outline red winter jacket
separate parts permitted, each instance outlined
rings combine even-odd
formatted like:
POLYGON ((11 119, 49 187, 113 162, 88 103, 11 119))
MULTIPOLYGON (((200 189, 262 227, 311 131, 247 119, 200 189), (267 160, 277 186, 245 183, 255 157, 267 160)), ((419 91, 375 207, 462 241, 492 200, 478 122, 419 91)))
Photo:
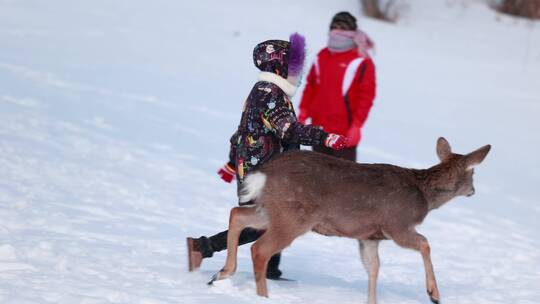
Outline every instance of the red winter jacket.
POLYGON ((310 117, 312 120, 312 124, 322 126, 325 132, 336 133, 342 135, 347 135, 348 130, 352 127, 360 129, 365 122, 375 97, 376 85, 374 64, 370 57, 365 57, 355 49, 341 53, 330 52, 327 48, 323 48, 319 53, 309 72, 300 105, 300 122, 310 117))

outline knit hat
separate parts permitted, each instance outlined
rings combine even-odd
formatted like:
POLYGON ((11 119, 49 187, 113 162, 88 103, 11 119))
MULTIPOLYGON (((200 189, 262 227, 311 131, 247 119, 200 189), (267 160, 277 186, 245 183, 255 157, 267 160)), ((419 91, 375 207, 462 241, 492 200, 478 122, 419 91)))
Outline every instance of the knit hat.
POLYGON ((268 40, 260 43, 254 48, 253 55, 253 60, 256 67, 263 72, 269 72, 277 75, 283 78, 294 77, 300 77, 303 69, 305 56, 305 40, 303 36, 297 33, 295 33, 289 36, 289 41, 279 40, 268 40))
POLYGON ((288 51, 290 43, 288 41, 280 40, 268 40, 258 44, 254 49, 253 54, 253 60, 256 67, 260 70, 264 72, 268 72, 276 74, 284 78, 288 77, 287 76, 288 62, 288 51))
POLYGON ((334 29, 338 28, 344 30, 349 30, 353 31, 357 30, 357 27, 356 18, 348 12, 339 12, 333 17, 331 22, 330 25, 330 29, 334 29))

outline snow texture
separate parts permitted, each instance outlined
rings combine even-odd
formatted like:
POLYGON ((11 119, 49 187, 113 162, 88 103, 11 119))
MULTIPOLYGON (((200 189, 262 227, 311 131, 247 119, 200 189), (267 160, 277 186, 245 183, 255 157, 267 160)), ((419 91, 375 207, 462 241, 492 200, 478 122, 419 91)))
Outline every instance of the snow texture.
MULTIPOLYGON (((256 297, 248 245, 240 248, 238 274, 209 288, 206 280, 224 264, 225 252, 218 253, 194 273, 187 273, 185 237, 216 233, 227 227, 229 209, 237 204, 236 186, 222 183, 215 172, 227 159, 229 137, 237 125, 244 99, 256 79, 257 71, 250 59, 254 44, 269 39, 285 39, 295 30, 307 36, 308 64, 326 41, 328 23, 335 12, 346 10, 359 12, 357 1, 296 1, 274 0, 263 3, 247 0, 221 1, 86 1, 0 0, 0 303, 143 303, 363 303, 367 296, 367 278, 360 261, 357 245, 353 240, 307 234, 283 252, 282 271, 297 282, 269 282, 270 299, 256 297)), ((539 138, 540 92, 540 24, 498 14, 478 0, 414 0, 404 7, 397 25, 361 18, 359 26, 371 35, 377 46, 374 56, 378 75, 378 95, 366 127, 358 157, 361 162, 383 162, 412 167, 427 167, 436 163, 435 143, 438 136, 445 136, 457 152, 465 153, 492 143, 490 155, 475 171, 476 196, 460 198, 431 213, 419 229, 429 240, 443 303, 536 303, 540 297, 540 193, 539 138)), ((385 241, 380 247, 379 303, 427 303, 421 255, 385 241)))

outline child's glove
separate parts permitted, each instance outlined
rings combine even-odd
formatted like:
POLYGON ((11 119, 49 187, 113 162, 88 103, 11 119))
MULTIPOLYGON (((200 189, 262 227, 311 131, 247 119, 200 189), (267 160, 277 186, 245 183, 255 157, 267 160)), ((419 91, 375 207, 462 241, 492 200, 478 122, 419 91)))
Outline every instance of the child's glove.
POLYGON ((324 141, 325 146, 334 150, 340 150, 346 147, 347 145, 347 137, 341 135, 330 133, 330 135, 329 133, 324 141))
POLYGON ((233 164, 232 163, 228 163, 223 166, 225 167, 220 168, 217 173, 218 173, 222 180, 230 184, 235 177, 235 175, 236 171, 233 164))
POLYGON ((347 133, 347 139, 348 139, 347 143, 347 147, 356 147, 360 141, 361 138, 360 127, 354 125, 350 127, 347 133))

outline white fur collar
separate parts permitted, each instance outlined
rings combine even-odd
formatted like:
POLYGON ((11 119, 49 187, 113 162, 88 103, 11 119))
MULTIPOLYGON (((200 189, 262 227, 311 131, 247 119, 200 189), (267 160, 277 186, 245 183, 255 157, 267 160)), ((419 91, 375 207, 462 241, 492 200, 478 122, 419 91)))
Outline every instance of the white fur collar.
POLYGON ((293 97, 296 92, 297 88, 297 87, 285 79, 276 74, 269 72, 264 72, 264 71, 259 73, 258 80, 272 83, 276 85, 284 91, 289 97, 293 97))

